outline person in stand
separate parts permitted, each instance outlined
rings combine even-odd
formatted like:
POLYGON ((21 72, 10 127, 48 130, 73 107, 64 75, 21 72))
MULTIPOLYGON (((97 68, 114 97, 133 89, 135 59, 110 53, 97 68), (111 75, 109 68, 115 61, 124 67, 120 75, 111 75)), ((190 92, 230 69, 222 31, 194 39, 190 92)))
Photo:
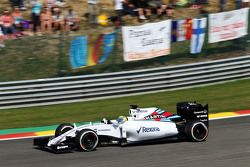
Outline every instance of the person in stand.
POLYGON ((26 10, 26 8, 24 4, 24 0, 11 0, 12 7, 18 6, 16 7, 18 7, 22 10, 26 10))
POLYGON ((65 15, 65 20, 66 26, 65 24, 66 28, 65 26, 67 32, 74 31, 78 30, 79 28, 79 26, 80 20, 75 12, 74 12, 72 7, 69 7, 69 8, 66 14, 65 15))
POLYGON ((242 0, 235 0, 235 8, 236 10, 241 8, 241 4, 242 0))
POLYGON ((149 4, 149 0, 133 0, 132 4, 133 3, 134 4, 138 11, 139 19, 141 20, 145 20, 149 18, 150 18, 151 14, 151 10, 149 4))
POLYGON ((52 18, 53 21, 52 22, 54 31, 61 30, 59 31, 64 32, 65 28, 65 22, 64 17, 61 12, 60 8, 54 8, 52 18))
POLYGON ((40 19, 41 21, 41 29, 42 33, 44 33, 51 34, 52 30, 52 15, 50 9, 48 7, 44 7, 43 11, 42 11, 40 19))
POLYGON ((122 16, 126 15, 137 16, 136 9, 134 5, 128 0, 114 0, 114 2, 115 16, 110 20, 114 22, 116 26, 120 26, 122 23, 122 16))
POLYGON ((149 5, 152 11, 156 12, 156 13, 158 17, 159 18, 160 18, 165 14, 169 17, 173 15, 174 14, 169 13, 172 12, 174 12, 169 10, 173 8, 170 8, 170 4, 168 5, 164 4, 163 0, 151 0, 149 3, 149 5))
POLYGON ((174 14, 174 8, 172 4, 168 4, 166 7, 165 12, 166 10, 166 14, 168 18, 173 18, 174 14))
POLYGON ((56 0, 44 0, 43 5, 47 7, 51 10, 55 7, 56 7, 56 0))
POLYGON ((88 20, 90 24, 96 24, 97 22, 97 16, 99 11, 98 6, 98 0, 88 0, 88 20))
POLYGON ((32 6, 32 18, 33 28, 33 32, 36 33, 40 27, 40 17, 42 8, 42 4, 38 1, 40 0, 32 0, 31 4, 32 6))
POLYGON ((226 7, 227 0, 219 0, 219 11, 222 12, 225 10, 225 5, 226 7))
POLYGON ((16 7, 15 5, 14 10, 12 13, 12 14, 14 21, 14 25, 16 29, 18 29, 22 30, 22 24, 23 18, 22 13, 17 5, 16 7))
POLYGON ((66 4, 65 0, 56 0, 56 1, 55 3, 57 7, 62 7, 66 4))
POLYGON ((122 16, 123 8, 123 4, 124 0, 115 0, 114 3, 114 7, 116 15, 121 17, 122 16))
POLYGON ((165 10, 166 12, 166 6, 163 2, 162 0, 155 0, 153 1, 155 4, 156 12, 158 17, 161 17, 163 14, 165 10))
POLYGON ((250 0, 242 0, 242 8, 248 8, 249 6, 249 4, 250 0))
POLYGON ((15 33, 14 24, 14 19, 12 15, 10 14, 9 10, 5 10, 3 13, 3 14, 0 19, 1 21, 2 27, 2 31, 5 36, 9 38, 15 38, 14 33, 15 33))
POLYGON ((121 13, 122 15, 126 15, 137 16, 136 10, 137 10, 135 6, 132 2, 131 0, 123 0, 122 3, 123 8, 122 9, 121 13))
MULTIPOLYGON (((122 16, 124 15, 137 16, 138 16, 138 19, 141 20, 145 20, 146 18, 144 14, 144 10, 145 9, 141 8, 139 1, 138 3, 137 0, 123 0, 122 3, 122 11, 118 11, 121 12, 122 16)), ((149 12, 150 14, 152 13, 150 12, 149 12)))

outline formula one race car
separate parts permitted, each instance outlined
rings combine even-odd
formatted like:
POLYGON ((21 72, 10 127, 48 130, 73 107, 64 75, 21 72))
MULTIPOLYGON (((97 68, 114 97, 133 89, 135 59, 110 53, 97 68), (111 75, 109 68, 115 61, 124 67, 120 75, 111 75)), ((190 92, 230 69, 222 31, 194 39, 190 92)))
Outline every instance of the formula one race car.
POLYGON ((208 105, 204 106, 195 102, 182 102, 177 104, 177 115, 171 113, 161 109, 152 107, 153 108, 139 108, 135 105, 132 105, 129 113, 129 117, 120 116, 117 120, 109 120, 103 119, 103 121, 99 123, 91 123, 87 125, 83 125, 76 127, 76 125, 65 123, 58 126, 53 137, 43 137, 34 139, 34 145, 42 149, 47 149, 53 152, 58 153, 76 149, 83 151, 92 151, 96 149, 96 147, 106 144, 117 144, 122 146, 137 143, 170 139, 181 139, 198 142, 205 141, 208 135, 208 105))

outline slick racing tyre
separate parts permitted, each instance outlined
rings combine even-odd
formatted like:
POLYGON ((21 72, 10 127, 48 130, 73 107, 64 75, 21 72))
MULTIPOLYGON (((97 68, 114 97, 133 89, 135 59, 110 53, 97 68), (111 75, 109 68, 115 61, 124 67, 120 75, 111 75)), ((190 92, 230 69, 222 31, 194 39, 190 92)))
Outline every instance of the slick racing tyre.
POLYGON ((191 121, 193 122, 188 122, 185 128, 185 133, 188 139, 192 141, 199 142, 205 141, 208 135, 208 128, 203 122, 197 121, 191 121))
POLYGON ((76 144, 81 151, 84 151, 89 152, 95 150, 98 144, 99 140, 98 136, 97 136, 96 132, 92 131, 94 130, 87 129, 83 129, 85 130, 81 130, 76 136, 76 144))
POLYGON ((67 123, 64 123, 60 125, 56 128, 55 133, 55 137, 59 136, 64 133, 74 128, 75 127, 71 124, 67 123))

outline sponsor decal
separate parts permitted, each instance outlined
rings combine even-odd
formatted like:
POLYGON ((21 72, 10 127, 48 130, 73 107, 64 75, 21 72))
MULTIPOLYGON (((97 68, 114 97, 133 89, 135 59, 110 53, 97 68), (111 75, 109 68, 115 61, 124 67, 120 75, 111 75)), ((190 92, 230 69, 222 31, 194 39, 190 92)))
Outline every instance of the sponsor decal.
POLYGON ((163 115, 150 115, 143 118, 146 120, 148 120, 161 118, 165 118, 165 116, 163 115))
POLYGON ((208 119, 201 119, 200 121, 204 122, 208 122, 208 119))
POLYGON ((194 103, 191 102, 187 104, 191 105, 196 105, 196 103, 195 103, 194 103))
POLYGON ((144 113, 149 111, 141 109, 137 109, 135 110, 131 110, 133 114, 134 113, 144 113))
POLYGON ((65 146, 57 146, 57 150, 64 149, 68 148, 70 146, 66 145, 63 145, 65 146))
POLYGON ((207 115, 197 115, 197 118, 207 118, 209 116, 207 115))
POLYGON ((111 131, 111 129, 100 129, 97 131, 111 131))
POLYGON ((139 129, 140 130, 136 130, 138 134, 139 134, 142 128, 141 126, 139 129))
POLYGON ((194 111, 194 114, 207 114, 207 110, 203 110, 205 111, 194 111))
POLYGON ((140 131, 141 133, 145 133, 154 132, 160 131, 160 128, 156 127, 141 127, 137 130, 136 130, 139 135, 140 131))

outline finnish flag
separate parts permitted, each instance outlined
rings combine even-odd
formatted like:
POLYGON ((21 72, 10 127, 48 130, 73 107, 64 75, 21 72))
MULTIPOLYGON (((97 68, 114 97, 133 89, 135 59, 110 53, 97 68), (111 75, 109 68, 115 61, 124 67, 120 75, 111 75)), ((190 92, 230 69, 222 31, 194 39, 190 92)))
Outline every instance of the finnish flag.
POLYGON ((205 31, 207 24, 207 18, 202 18, 198 19, 193 19, 192 31, 191 46, 191 54, 195 54, 200 53, 204 42, 205 36, 205 31))

